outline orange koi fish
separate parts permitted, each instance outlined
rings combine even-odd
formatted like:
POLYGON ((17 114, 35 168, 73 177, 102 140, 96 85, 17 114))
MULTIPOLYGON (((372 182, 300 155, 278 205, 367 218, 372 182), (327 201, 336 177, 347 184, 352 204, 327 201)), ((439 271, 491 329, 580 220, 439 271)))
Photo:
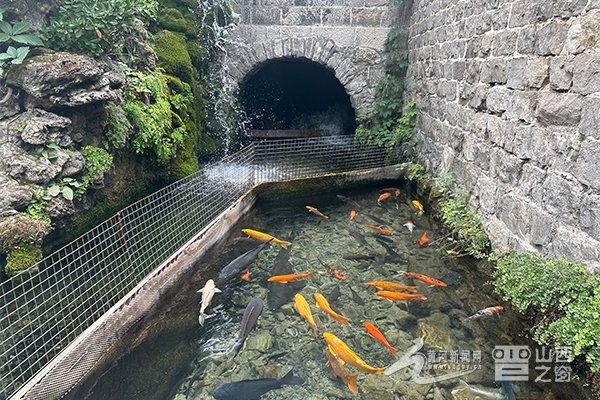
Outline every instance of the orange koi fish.
POLYGON ((352 222, 353 221, 355 220, 357 216, 357 212, 355 210, 351 210, 349 214, 349 218, 352 222))
POLYGON ((391 236, 393 235, 393 231, 391 228, 382 226, 370 225, 365 225, 365 226, 382 235, 387 236, 391 236))
POLYGON ((316 208, 311 206, 306 206, 306 209, 311 213, 323 219, 329 219, 329 217, 322 213, 316 208))
POLYGON ((374 287, 381 290, 396 291, 403 291, 416 292, 418 287, 414 286, 408 286, 403 284, 387 281, 373 281, 365 283, 366 285, 374 287))
POLYGON ((251 273, 249 270, 247 270, 241 275, 241 279, 248 282, 250 281, 251 273))
POLYGON ((272 276, 268 278, 268 282, 275 283, 281 283, 283 284, 291 282, 298 280, 312 279, 314 275, 313 271, 308 273, 280 275, 272 276))
POLYGON ((379 192, 383 194, 384 193, 393 193, 396 198, 400 197, 401 193, 401 191, 399 188, 395 188, 391 187, 393 188, 385 188, 380 190, 379 192))
POLYGON ((343 281, 347 280, 347 279, 346 275, 342 272, 338 270, 332 268, 328 268, 327 270, 330 275, 336 279, 343 281))
POLYGON ((319 308, 327 314, 332 318, 339 322, 343 324, 348 324, 349 319, 346 317, 335 312, 330 306, 326 299, 323 295, 319 293, 315 293, 314 296, 317 307, 319 308))
POLYGON ((429 236, 427 232, 424 232, 420 238, 418 242, 421 247, 423 247, 429 244, 430 240, 429 236))
POLYGON ((299 293, 297 293, 294 298, 294 307, 298 314, 305 319, 311 328, 315 337, 318 337, 318 329, 316 323, 314 319, 309 305, 305 298, 299 293))
POLYGON ((432 286, 446 287, 447 285, 446 283, 440 280, 421 274, 403 271, 402 275, 406 277, 410 277, 432 286))
POLYGON ((499 306, 495 306, 486 308, 478 311, 478 312, 467 318, 467 320, 473 320, 485 317, 496 315, 504 311, 504 306, 500 305, 499 306))
POLYGON ((330 367, 333 376, 342 380, 347 386, 351 393, 356 394, 359 392, 357 382, 358 373, 348 373, 343 366, 344 362, 340 360, 335 356, 327 349, 325 349, 324 352, 326 359, 326 365, 330 367))
POLYGON ((287 249, 291 244, 291 242, 286 241, 278 239, 271 235, 258 231, 250 229, 242 229, 242 232, 246 235, 256 240, 263 242, 267 242, 272 241, 272 243, 280 245, 282 248, 287 249))
POLYGON ((378 368, 370 366, 348 347, 345 343, 330 332, 325 332, 323 336, 328 344, 329 350, 332 354, 342 361, 347 363, 363 371, 370 373, 379 375, 383 374, 384 368, 378 368))
POLYGON ((420 201, 416 200, 412 200, 411 203, 413 206, 417 211, 418 215, 423 215, 424 213, 424 207, 422 203, 420 201))
POLYGON ((390 199, 391 197, 391 193, 387 192, 383 193, 379 196, 377 201, 378 205, 382 205, 380 204, 390 199))
POLYGON ((387 340, 383 334, 376 326, 369 322, 365 321, 362 325, 368 334, 381 344, 396 358, 398 358, 397 351, 387 340))
POLYGON ((413 300, 427 300, 427 297, 420 293, 408 293, 388 291, 377 291, 375 294, 380 297, 382 297, 391 300, 398 300, 402 301, 413 300))

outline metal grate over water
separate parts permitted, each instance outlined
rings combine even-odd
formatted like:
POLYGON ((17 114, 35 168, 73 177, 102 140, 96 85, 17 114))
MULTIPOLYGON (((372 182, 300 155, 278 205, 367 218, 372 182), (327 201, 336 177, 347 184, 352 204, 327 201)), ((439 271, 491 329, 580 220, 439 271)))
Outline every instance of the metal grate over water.
MULTIPOLYGON (((305 139, 290 139, 257 141, 216 163, 204 167, 198 172, 164 188, 129 206, 56 252, 43 259, 32 271, 14 277, 0 285, 0 400, 11 396, 80 334, 97 320, 145 277, 211 222, 244 193, 258 183, 308 177, 315 177, 334 172, 343 172, 384 166, 386 153, 382 148, 357 144, 353 137, 321 137, 305 139)), ((66 370, 63 377, 64 381, 56 387, 71 387, 81 372, 81 367, 71 378, 66 370)), ((111 338, 103 338, 103 344, 110 342, 111 338)), ((105 350, 105 345, 94 347, 105 350)), ((81 365, 89 369, 94 365, 81 365)), ((53 398, 49 392, 45 398, 53 398)))

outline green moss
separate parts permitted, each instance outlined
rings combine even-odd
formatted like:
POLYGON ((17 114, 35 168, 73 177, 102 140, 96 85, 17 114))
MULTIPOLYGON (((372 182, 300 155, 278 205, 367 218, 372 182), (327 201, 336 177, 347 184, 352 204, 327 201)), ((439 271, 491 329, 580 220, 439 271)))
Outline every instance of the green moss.
POLYGON ((198 130, 193 121, 189 121, 186 127, 187 134, 180 150, 177 155, 171 163, 169 167, 169 173, 173 180, 181 179, 199 170, 198 155, 198 130))
POLYGON ((15 247, 15 248, 8 252, 7 259, 7 263, 4 271, 10 276, 30 268, 40 261, 43 257, 41 246, 27 243, 23 243, 15 247))
POLYGON ((158 64, 167 74, 175 76, 186 82, 191 82, 194 78, 194 69, 190 55, 187 49, 186 40, 183 35, 165 30, 155 33, 153 40, 153 46, 158 58, 158 64))
POLYGON ((195 20, 186 18, 182 13, 182 12, 175 8, 166 8, 161 11, 158 21, 158 27, 169 31, 182 33, 191 38, 196 38, 198 34, 198 31, 195 20))
POLYGON ((82 181, 83 179, 84 184, 89 183, 102 178, 104 174, 108 172, 112 166, 113 158, 106 150, 98 147, 88 145, 82 148, 81 152, 85 160, 85 166, 82 181))
POLYGON ((121 106, 111 103, 106 106, 107 118, 106 140, 105 145, 114 149, 121 149, 126 146, 129 135, 132 131, 133 128, 129 122, 121 106))
POLYGON ((207 61, 208 59, 208 55, 206 51, 198 41, 187 41, 187 49, 192 63, 195 68, 199 71, 207 69, 208 65, 207 61))

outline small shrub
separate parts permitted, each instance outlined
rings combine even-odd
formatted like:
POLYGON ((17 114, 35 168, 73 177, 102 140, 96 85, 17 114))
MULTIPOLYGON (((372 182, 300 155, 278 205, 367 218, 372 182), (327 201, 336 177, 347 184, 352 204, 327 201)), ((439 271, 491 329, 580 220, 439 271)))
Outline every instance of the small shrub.
POLYGON ((126 42, 137 35, 144 24, 155 18, 158 6, 156 0, 64 0, 47 29, 45 35, 49 44, 54 48, 87 53, 97 56, 107 53, 113 55, 119 55, 123 53, 126 42))
MULTIPOLYGON (((475 258, 484 258, 489 254, 488 250, 490 245, 489 239, 482 227, 480 217, 478 214, 472 211, 469 205, 469 197, 467 191, 458 190, 454 190, 448 197, 440 202, 440 212, 441 218, 444 223, 451 231, 460 248, 475 258)), ((447 193, 448 188, 442 191, 447 193)))
POLYGON ((82 179, 83 193, 87 189, 89 185, 95 181, 99 180, 112 168, 113 158, 106 150, 98 147, 88 145, 82 148, 81 152, 85 160, 85 165, 82 179))
POLYGON ((7 263, 5 267, 5 271, 9 276, 14 275, 30 268, 39 262, 43 257, 41 246, 28 243, 24 243, 19 245, 9 252, 7 256, 7 263))
POLYGON ((516 309, 522 312, 533 311, 543 319, 535 326, 534 337, 540 344, 551 344, 569 346, 575 356, 583 355, 593 371, 600 371, 600 277, 588 271, 585 266, 566 260, 548 260, 535 253, 513 253, 494 259, 498 266, 494 272, 494 288, 506 301, 510 301, 516 309))

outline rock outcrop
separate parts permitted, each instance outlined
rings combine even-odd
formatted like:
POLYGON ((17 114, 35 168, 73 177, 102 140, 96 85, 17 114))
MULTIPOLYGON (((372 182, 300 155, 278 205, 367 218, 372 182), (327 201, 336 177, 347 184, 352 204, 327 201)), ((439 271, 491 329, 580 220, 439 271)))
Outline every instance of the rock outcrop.
POLYGON ((105 121, 104 105, 108 102, 119 102, 121 97, 120 89, 125 83, 125 76, 115 64, 83 55, 64 52, 46 52, 27 59, 24 64, 9 71, 3 84, 0 88, 0 99, 4 100, 0 106, 0 183, 2 187, 0 194, 0 252, 9 254, 16 249, 28 248, 25 244, 38 246, 51 229, 49 217, 55 220, 75 212, 75 206, 72 199, 64 196, 46 196, 49 186, 80 177, 85 170, 85 159, 80 151, 83 145, 100 143, 105 121), (44 202, 45 214, 41 215, 35 206, 44 202), (88 129, 88 125, 94 125, 95 129, 88 129))

